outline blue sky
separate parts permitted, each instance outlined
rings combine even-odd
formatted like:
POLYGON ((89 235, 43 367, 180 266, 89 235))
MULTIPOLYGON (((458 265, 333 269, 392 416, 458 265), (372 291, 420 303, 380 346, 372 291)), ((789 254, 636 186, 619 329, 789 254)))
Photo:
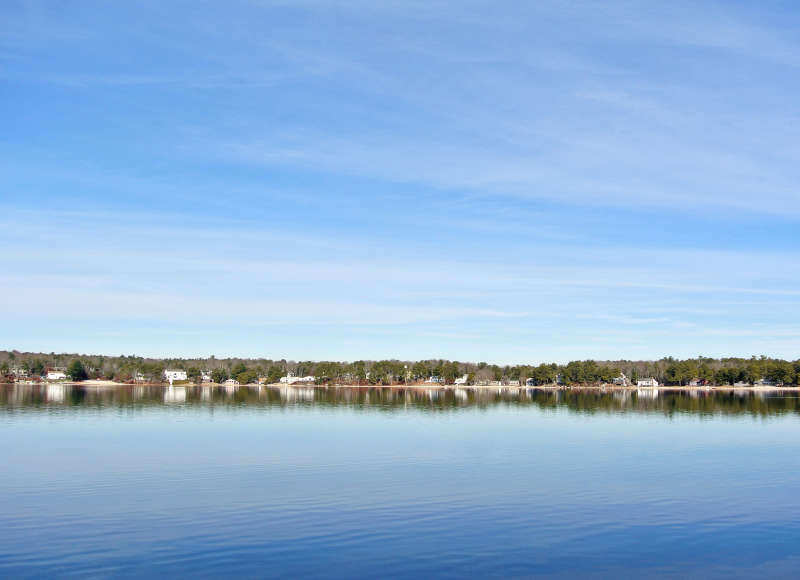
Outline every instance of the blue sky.
POLYGON ((800 193, 800 38, 800 11, 792 2, 350 2, 299 0, 288 2, 4 2, 0 24, 0 245, 4 275, 0 348, 156 355, 236 355, 294 359, 445 358, 505 363, 598 358, 765 354, 793 358, 800 356, 800 193))

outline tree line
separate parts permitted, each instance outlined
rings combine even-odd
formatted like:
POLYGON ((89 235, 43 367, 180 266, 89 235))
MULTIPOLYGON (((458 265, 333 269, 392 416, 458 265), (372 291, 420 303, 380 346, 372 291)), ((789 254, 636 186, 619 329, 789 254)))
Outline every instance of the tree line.
POLYGON ((7 376, 15 369, 23 369, 31 376, 43 376, 48 369, 62 368, 72 380, 105 379, 126 382, 140 376, 149 381, 159 381, 165 369, 185 370, 190 381, 199 382, 202 373, 209 372, 213 381, 220 383, 231 377, 243 384, 254 382, 261 377, 271 384, 290 373, 296 376, 314 376, 317 383, 385 385, 422 382, 432 377, 443 383, 453 383, 456 378, 467 375, 469 384, 497 382, 530 381, 532 385, 609 383, 623 374, 633 382, 641 378, 652 377, 666 385, 687 385, 694 380, 716 385, 751 384, 764 380, 777 384, 797 384, 800 377, 800 359, 791 361, 763 356, 746 358, 720 358, 698 357, 684 360, 667 357, 654 361, 601 361, 589 360, 533 365, 498 365, 485 362, 474 363, 435 359, 416 361, 389 360, 327 361, 301 361, 230 358, 178 358, 156 359, 132 355, 112 356, 0 351, 0 375, 7 376))

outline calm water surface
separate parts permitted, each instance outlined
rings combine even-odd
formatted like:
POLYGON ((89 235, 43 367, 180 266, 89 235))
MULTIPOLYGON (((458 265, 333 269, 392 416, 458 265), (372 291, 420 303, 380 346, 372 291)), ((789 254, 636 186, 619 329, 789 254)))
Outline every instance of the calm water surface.
POLYGON ((4 469, 0 482, 0 577, 109 576, 276 577, 698 577, 799 577, 800 571, 800 401, 795 393, 747 394, 545 392, 521 389, 495 392, 317 389, 122 388, 118 389, 0 386, 0 439, 4 469))

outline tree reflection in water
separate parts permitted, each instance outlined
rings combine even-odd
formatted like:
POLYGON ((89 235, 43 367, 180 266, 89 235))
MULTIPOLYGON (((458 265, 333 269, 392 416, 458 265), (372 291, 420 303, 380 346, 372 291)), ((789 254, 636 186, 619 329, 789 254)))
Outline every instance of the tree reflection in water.
POLYGON ((191 407, 237 406, 250 408, 327 406, 392 413, 417 409, 426 412, 448 412, 473 408, 482 409, 498 406, 531 407, 548 410, 565 410, 578 413, 620 413, 635 412, 673 414, 677 413, 769 416, 800 412, 800 397, 796 391, 777 391, 755 392, 744 390, 707 391, 699 390, 638 390, 557 389, 517 388, 478 389, 468 388, 449 389, 350 387, 266 387, 243 386, 234 388, 207 386, 171 387, 151 386, 89 387, 65 384, 49 385, 0 385, 0 407, 6 412, 23 410, 123 408, 152 406, 191 407))

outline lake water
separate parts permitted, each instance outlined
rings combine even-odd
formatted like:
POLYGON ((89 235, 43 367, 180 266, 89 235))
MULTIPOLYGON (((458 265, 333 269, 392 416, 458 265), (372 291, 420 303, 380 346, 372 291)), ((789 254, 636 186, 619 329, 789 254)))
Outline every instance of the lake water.
POLYGON ((748 394, 549 392, 523 389, 487 392, 293 388, 251 389, 131 387, 99 390, 64 386, 0 386, 0 441, 3 470, 0 480, 0 577, 128 577, 139 576, 348 578, 487 577, 797 577, 800 573, 800 402, 796 393, 748 394))

